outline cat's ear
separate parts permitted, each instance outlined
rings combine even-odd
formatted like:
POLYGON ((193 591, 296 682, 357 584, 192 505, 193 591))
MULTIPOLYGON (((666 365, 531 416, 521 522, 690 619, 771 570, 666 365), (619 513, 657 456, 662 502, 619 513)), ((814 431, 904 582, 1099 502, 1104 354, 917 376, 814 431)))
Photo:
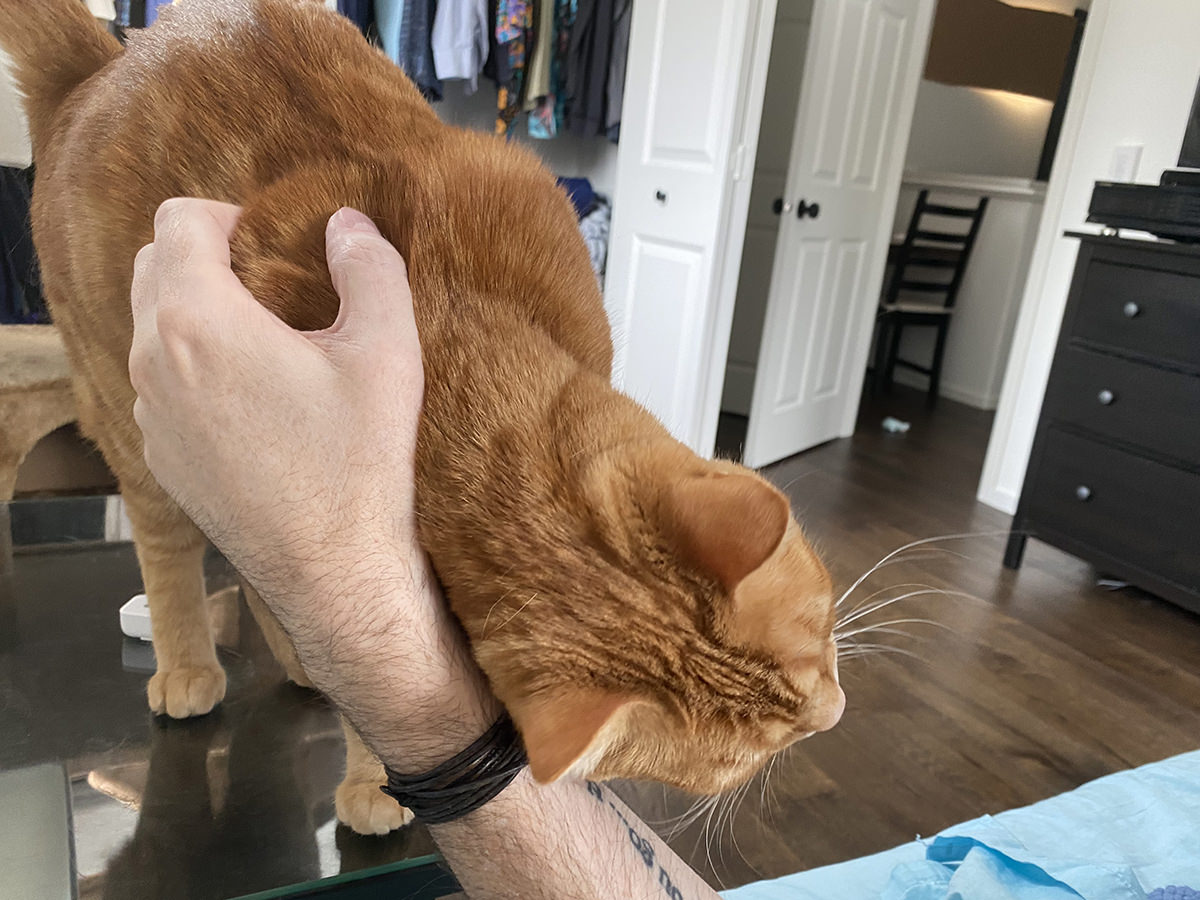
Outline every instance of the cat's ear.
POLYGON ((775 551, 783 539, 790 517, 789 502, 775 487, 752 475, 732 473, 706 473, 678 478, 666 490, 662 525, 685 559, 698 568, 713 575, 730 592, 748 575, 764 563, 775 551))
POLYGON ((587 756, 599 757, 611 739, 623 711, 635 702, 629 697, 595 688, 577 687, 541 694, 534 698, 510 705, 509 710, 523 739, 532 775, 540 783, 549 783, 559 778, 587 756))

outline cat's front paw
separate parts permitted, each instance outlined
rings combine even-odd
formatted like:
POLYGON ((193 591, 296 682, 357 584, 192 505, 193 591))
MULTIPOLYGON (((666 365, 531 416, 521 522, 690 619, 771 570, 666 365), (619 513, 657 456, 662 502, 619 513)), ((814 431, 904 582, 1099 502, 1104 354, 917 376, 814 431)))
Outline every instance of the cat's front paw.
POLYGON ((226 690, 226 674, 219 665, 180 668, 158 671, 151 679, 147 688, 147 696, 151 710, 157 714, 163 714, 178 719, 208 714, 223 698, 226 690))
POLYGON ((365 835, 384 835, 407 824, 414 819, 412 812, 381 791, 379 779, 366 781, 348 779, 341 783, 335 792, 335 807, 338 820, 357 833, 365 835))

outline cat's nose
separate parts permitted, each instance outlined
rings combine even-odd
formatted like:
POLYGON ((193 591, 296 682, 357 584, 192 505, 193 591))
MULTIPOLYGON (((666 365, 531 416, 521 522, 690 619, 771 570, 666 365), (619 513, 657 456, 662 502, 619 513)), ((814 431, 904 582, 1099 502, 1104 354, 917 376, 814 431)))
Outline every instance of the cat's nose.
POLYGON ((809 723, 813 732, 822 732, 832 729, 840 720, 845 708, 846 700, 844 692, 839 686, 835 686, 836 695, 819 709, 815 711, 815 716, 809 723))

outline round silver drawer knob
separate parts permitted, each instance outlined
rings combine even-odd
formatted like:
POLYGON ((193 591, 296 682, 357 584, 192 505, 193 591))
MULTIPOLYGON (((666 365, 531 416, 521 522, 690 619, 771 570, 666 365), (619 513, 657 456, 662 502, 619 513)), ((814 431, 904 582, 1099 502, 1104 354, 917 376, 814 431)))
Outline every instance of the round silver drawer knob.
POLYGON ((1111 405, 1115 399, 1114 393, 1110 390, 1104 389, 1099 392, 1098 397, 1099 402, 1103 405, 1111 405))
POLYGON ((1075 494, 1078 500, 1082 501, 1086 501, 1090 499, 1092 495, 1091 489, 1085 485, 1080 485, 1075 489, 1075 494))
POLYGON ((1132 301, 1124 303, 1123 310, 1124 316, 1132 319, 1139 315, 1141 311, 1139 304, 1132 301))

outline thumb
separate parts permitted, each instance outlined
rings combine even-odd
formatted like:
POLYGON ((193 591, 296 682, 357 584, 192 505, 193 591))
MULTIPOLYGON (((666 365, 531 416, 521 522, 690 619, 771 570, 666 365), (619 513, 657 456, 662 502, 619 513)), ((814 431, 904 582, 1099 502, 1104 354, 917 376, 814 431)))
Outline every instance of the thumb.
POLYGON ((410 332, 416 337, 406 264, 397 250, 386 240, 368 217, 355 209, 342 208, 331 217, 326 227, 326 257, 333 285, 340 301, 339 313, 335 323, 322 334, 357 340, 381 338, 390 343, 410 332))

